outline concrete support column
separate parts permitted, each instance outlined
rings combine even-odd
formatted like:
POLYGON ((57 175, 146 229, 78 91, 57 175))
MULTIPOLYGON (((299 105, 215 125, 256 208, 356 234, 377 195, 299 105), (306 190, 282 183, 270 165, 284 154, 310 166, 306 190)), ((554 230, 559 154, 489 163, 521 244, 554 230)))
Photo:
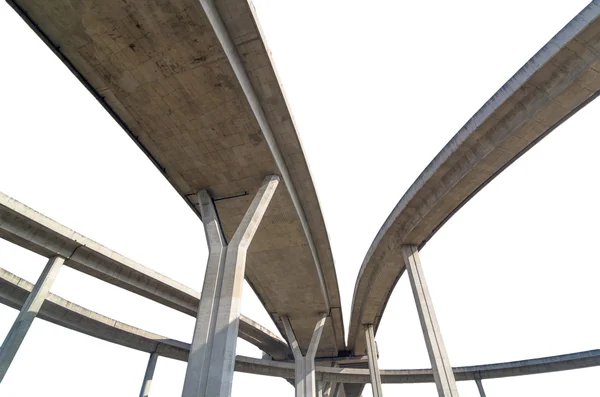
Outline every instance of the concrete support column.
POLYGON ((207 191, 203 190, 198 193, 198 200, 209 249, 209 255, 193 338, 188 361, 182 397, 230 397, 234 369, 236 344, 239 325, 239 319, 247 249, 266 211, 280 179, 277 175, 266 176, 257 192, 245 215, 228 245, 226 245, 214 204, 207 191))
POLYGON ((327 382, 326 387, 325 385, 323 396, 326 397, 337 397, 337 393, 338 383, 334 382, 327 382))
POLYGON ((483 386, 482 381, 479 375, 477 374, 476 373, 475 380, 476 384, 480 395, 480 397, 486 397, 486 395, 483 386))
POLYGON ((371 381, 373 397, 383 397, 381 378, 379 369, 378 364, 378 353, 374 338, 374 329, 373 324, 365 324, 364 326, 366 343, 368 359, 368 363, 371 381))
POLYGON ((294 356, 295 364, 295 397, 317 397, 317 387, 315 375, 315 358, 323 329, 328 316, 324 315, 316 324, 306 355, 304 357, 297 341, 290 322, 288 316, 282 316, 282 320, 287 337, 294 356))
POLYGON ((39 278, 21 309, 19 314, 0 348, 0 381, 1 383, 8 369, 38 312, 47 296, 52 285, 65 259, 61 257, 51 257, 43 270, 39 278))
POLYGON ((143 381, 140 393, 140 397, 148 397, 150 393, 150 389, 153 378, 156 365, 159 356, 156 352, 150 353, 150 355, 143 381))
POLYGON ((439 397, 457 397, 458 393, 455 378, 445 348, 437 321, 432 302, 421 266, 418 250, 416 246, 403 246, 402 249, 404 261, 409 277, 424 337, 431 363, 434 378, 437 388, 439 397))

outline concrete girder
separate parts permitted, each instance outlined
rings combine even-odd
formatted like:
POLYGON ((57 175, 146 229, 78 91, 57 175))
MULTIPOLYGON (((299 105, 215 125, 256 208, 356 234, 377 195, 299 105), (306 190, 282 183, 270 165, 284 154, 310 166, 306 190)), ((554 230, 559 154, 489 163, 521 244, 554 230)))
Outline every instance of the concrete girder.
POLYGON ((247 251, 280 181, 279 176, 271 175, 265 178, 263 182, 229 244, 226 245, 214 204, 207 191, 203 190, 198 195, 209 251, 209 255, 191 350, 189 355, 182 397, 230 397, 235 363, 235 353, 239 323, 242 293, 247 251))
MULTIPOLYGON (((199 304, 200 293, 128 258, 84 236, 32 209, 5 194, 0 192, 0 237, 19 246, 46 257, 61 256, 66 258, 64 265, 73 268, 86 274, 192 316, 196 317, 199 304)), ((240 317, 239 337, 251 343, 275 359, 286 359, 291 352, 284 341, 264 327, 244 316, 240 317)))
POLYGON ((213 0, 200 0, 201 5, 225 53, 263 134, 284 182, 299 218, 308 243, 315 266, 325 304, 325 311, 330 315, 331 308, 330 299, 317 250, 306 215, 299 198, 291 176, 266 116, 250 80, 249 76, 237 51, 234 43, 221 17, 213 0))
POLYGON ((397 203, 381 227, 366 254, 355 285, 348 336, 348 349, 357 355, 363 354, 365 349, 362 324, 373 323, 376 331, 393 290, 405 269, 400 248, 404 243, 422 248, 448 220, 493 179, 558 127, 600 95, 600 75, 597 68, 600 63, 600 0, 595 0, 590 3, 536 53, 477 111, 431 161, 397 203))

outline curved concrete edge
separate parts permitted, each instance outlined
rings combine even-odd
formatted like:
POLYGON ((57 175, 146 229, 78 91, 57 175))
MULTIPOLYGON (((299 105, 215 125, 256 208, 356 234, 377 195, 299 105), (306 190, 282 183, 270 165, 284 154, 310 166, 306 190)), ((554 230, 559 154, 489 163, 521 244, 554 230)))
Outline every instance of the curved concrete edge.
MULTIPOLYGON (((40 309, 38 317, 63 327, 116 344, 149 353, 156 352, 162 356, 182 361, 187 361, 190 344, 178 341, 131 326, 94 312, 68 301, 51 293, 40 309)), ((453 368, 457 380, 473 380, 477 376, 483 379, 527 375, 600 366, 600 349, 576 353, 511 362, 453 368)), ((235 370, 239 372, 294 379, 295 363, 236 356, 235 370)), ((33 285, 7 271, 0 269, 0 303, 18 310, 26 298, 33 285)), ((369 369, 329 367, 318 366, 316 370, 316 380, 362 384, 370 382, 369 369)), ((433 382, 433 377, 430 369, 413 369, 409 370, 381 370, 382 383, 414 383, 433 382)))
MULTIPOLYGON (((597 96, 600 91, 591 92, 585 97, 579 98, 577 90, 570 90, 584 85, 586 76, 581 66, 584 56, 564 47, 580 38, 587 28, 595 22, 600 14, 600 1, 594 0, 562 29, 513 76, 504 84, 445 146, 419 176, 393 209, 377 234, 366 255, 355 284, 348 342, 348 348, 354 351, 360 338, 360 327, 364 321, 378 325, 390 295, 404 268, 402 263, 386 264, 394 270, 386 269, 387 286, 379 288, 388 294, 378 298, 379 309, 375 315, 363 320, 364 306, 376 278, 382 273, 382 258, 407 243, 423 246, 443 224, 475 194, 515 160, 537 143, 550 132, 597 96), (525 146, 525 140, 511 135, 526 122, 521 120, 531 121, 527 115, 534 107, 527 108, 520 102, 523 98, 530 99, 536 95, 546 95, 547 103, 542 105, 542 110, 536 108, 536 115, 546 110, 548 123, 537 123, 544 126, 544 131, 537 131, 531 142, 525 146), (478 184, 468 181, 471 171, 481 164, 481 158, 511 139, 519 140, 522 147, 514 153, 507 152, 497 157, 511 156, 505 162, 504 158, 494 161, 493 167, 485 165, 478 171, 487 178, 478 184), (433 209, 442 207, 444 200, 452 201, 460 197, 449 214, 436 218, 437 214, 432 215, 433 209), (557 58, 560 53, 558 72, 554 72, 540 78, 539 72, 557 58), (554 99, 563 99, 576 97, 576 105, 569 109, 560 106, 554 99), (476 150, 466 145, 474 139, 484 141, 476 150), (488 127, 493 139, 503 135, 497 142, 484 136, 482 130, 488 127), (566 112, 561 118, 553 115, 556 105, 566 112), (450 191, 460 183, 465 182, 465 188, 459 192, 450 191), (559 69, 571 66, 578 74, 559 69), (571 83, 569 87, 556 81, 562 79, 571 83), (399 226, 398 218, 405 215, 407 219, 399 226), (543 77, 555 84, 548 88, 543 77), (439 190, 429 186, 435 182, 440 186, 439 190), (504 122, 502 126, 490 127, 493 123, 504 122), (542 82, 531 83, 533 76, 542 82), (513 131, 507 137, 506 129, 513 131), (447 176, 453 172, 457 173, 451 177, 447 176), (536 84, 549 92, 543 91, 536 84)), ((587 57, 591 53, 597 58, 596 50, 578 42, 577 46, 587 57)), ((361 355, 364 349, 360 347, 354 352, 361 355)))
MULTIPOLYGON (((477 377, 488 379, 528 375, 586 368, 600 366, 600 350, 591 350, 576 353, 501 363, 452 368, 456 379, 462 381, 473 380, 477 377)), ((288 379, 294 379, 294 363, 270 361, 242 356, 237 356, 236 363, 236 371, 262 375, 282 377, 288 379)), ((329 367, 316 367, 316 380, 328 382, 363 384, 370 383, 370 375, 368 369, 329 367)), ((401 369, 399 370, 381 370, 381 376, 382 382, 391 384, 402 383, 430 383, 434 381, 431 369, 401 369)))
MULTIPOLYGON (((114 94, 98 92, 82 71, 78 70, 70 58, 49 37, 47 32, 43 31, 16 0, 5 0, 13 9, 63 63, 127 134, 174 188, 194 213, 200 218, 199 209, 188 193, 189 187, 180 174, 174 171, 169 162, 157 153, 155 143, 144 134, 135 134, 122 116, 120 104, 116 104, 114 94)), ((307 239, 308 243, 313 245, 318 253, 316 268, 320 274, 325 273, 326 283, 322 284, 327 292, 324 299, 331 302, 330 306, 334 323, 334 333, 339 350, 345 350, 344 328, 339 291, 331 249, 317 195, 306 159, 304 161, 310 184, 308 188, 298 181, 295 170, 290 165, 291 173, 291 178, 298 186, 302 185, 303 189, 298 189, 301 203, 299 216, 305 216, 309 225, 307 239), (314 190, 314 202, 310 190, 311 186, 314 190), (326 244, 322 243, 324 237, 326 244)), ((255 24, 259 27, 252 4, 248 1, 255 24)), ((302 156, 304 158, 299 136, 295 133, 302 156)), ((289 155, 280 142, 280 149, 284 156, 289 155)), ((283 87, 278 83, 283 95, 283 87)), ((266 52, 268 46, 263 43, 266 52)), ((271 54, 266 53, 270 60, 271 54)), ((285 95, 282 96, 286 105, 285 95)), ((277 318, 272 319, 278 324, 277 318)), ((261 31, 260 36, 264 39, 261 31)), ((273 70, 276 77, 277 73, 273 70)))
MULTIPOLYGON (((292 125, 295 131, 298 131, 297 124, 289 102, 285 88, 281 83, 281 79, 272 53, 269 46, 267 37, 263 30, 254 5, 252 0, 249 0, 248 3, 258 32, 260 36, 267 55, 271 64, 272 69, 279 86, 280 92, 289 114, 292 125)), ((345 350, 345 331, 341 308, 341 300, 339 290, 337 283, 333 286, 326 283, 327 290, 331 304, 331 313, 336 337, 339 340, 338 345, 338 350, 345 350)), ((317 219, 321 221, 322 225, 318 225, 318 228, 323 230, 327 241, 330 241, 328 233, 327 223, 321 210, 319 195, 317 187, 313 181, 310 164, 305 154, 300 134, 296 134, 298 142, 307 172, 309 178, 314 191, 315 201, 320 204, 312 209, 317 215, 317 219)), ((326 248, 326 262, 334 263, 333 254, 329 245, 326 248)), ((335 280, 338 281, 335 265, 332 269, 335 280)), ((307 189, 303 189, 305 194, 307 189)))
MULTIPOLYGON (((54 294, 50 293, 40 309, 38 317, 55 324, 90 336, 134 349, 150 353, 157 352, 166 357, 186 361, 189 350, 189 344, 181 342, 131 326, 92 311, 64 299, 54 294)), ((33 287, 33 284, 5 270, 0 268, 0 302, 19 311, 33 287)))
MULTIPOLYGON (((98 314, 61 298, 51 293, 42 307, 39 317, 62 326, 102 339, 112 341, 116 338, 111 336, 120 329, 136 329, 128 325, 98 314), (75 321, 70 322, 63 320, 78 315, 84 316, 75 321), (98 334, 98 329, 102 329, 104 326, 104 330, 98 334), (102 337, 105 333, 108 337, 102 337), (114 328, 105 328, 109 326, 114 328)), ((269 330, 245 316, 241 316, 238 336, 252 344, 272 357, 278 359, 285 359, 292 355, 286 343, 285 343, 269 330)), ((33 284, 5 270, 0 267, 0 301, 5 304, 18 310, 26 299, 28 294, 33 289, 33 284)), ((151 333, 139 330, 142 334, 138 336, 145 338, 143 342, 135 342, 136 346, 140 345, 142 347, 127 346, 149 352, 163 350, 169 348, 164 340, 173 341, 151 333)), ((126 344, 131 339, 125 334, 120 334, 126 344)))
POLYGON ((193 316, 197 309, 200 293, 128 258, 76 232, 6 195, 0 192, 0 236, 8 241, 46 257, 59 256, 66 258, 65 265, 102 280, 193 316))

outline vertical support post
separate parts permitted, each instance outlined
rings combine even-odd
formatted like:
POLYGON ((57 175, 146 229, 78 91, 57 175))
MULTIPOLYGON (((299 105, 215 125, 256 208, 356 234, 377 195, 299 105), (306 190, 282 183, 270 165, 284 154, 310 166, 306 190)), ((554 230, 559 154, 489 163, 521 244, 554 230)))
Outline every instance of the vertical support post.
POLYGON ((336 382, 327 382, 326 387, 325 385, 323 396, 326 397, 335 397, 337 396, 336 391, 337 393, 338 383, 336 382))
POLYGON ((21 344, 47 296, 52 285, 65 259, 61 257, 52 257, 49 260, 21 309, 19 314, 0 348, 0 381, 1 383, 8 370, 12 361, 17 353, 21 344))
POLYGON ((150 355, 144 377, 140 393, 140 397, 148 397, 150 393, 150 389, 154 374, 155 369, 157 362, 159 356, 157 352, 150 353, 150 355))
POLYGON ((425 341, 427 348, 439 397, 458 397, 458 392, 454 375, 445 348, 437 321, 432 302, 421 266, 418 250, 417 246, 403 246, 402 249, 404 261, 408 273, 425 341))
POLYGON ((486 397, 481 378, 477 372, 475 376, 475 380, 480 396, 481 397, 486 397))
POLYGON ((316 325, 305 356, 303 356, 300 348, 292 328, 289 318, 286 315, 281 317, 290 347, 291 347, 295 362, 295 397, 316 397, 317 391, 315 373, 315 358, 322 333, 328 315, 323 315, 316 325))
POLYGON ((373 397, 383 397, 382 386, 379 368, 378 367, 378 353, 374 338, 374 329, 373 324, 365 324, 364 326, 368 359, 368 363, 370 375, 372 390, 373 397))
POLYGON ((274 174, 265 178, 229 244, 226 245, 213 201, 205 190, 198 192, 198 199, 209 248, 209 256, 187 368, 182 397, 230 397, 235 361, 235 356, 247 249, 254 236, 278 185, 280 178, 274 174))
POLYGON ((324 397, 324 392, 325 386, 323 382, 324 381, 317 381, 317 394, 316 392, 317 397, 324 397))

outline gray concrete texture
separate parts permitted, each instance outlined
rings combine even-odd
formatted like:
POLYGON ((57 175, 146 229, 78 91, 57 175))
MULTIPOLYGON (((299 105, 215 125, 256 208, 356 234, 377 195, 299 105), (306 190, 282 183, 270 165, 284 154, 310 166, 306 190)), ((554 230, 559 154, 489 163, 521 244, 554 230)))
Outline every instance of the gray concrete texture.
POLYGON ((376 330, 391 292, 405 269, 401 246, 407 244, 422 247, 445 222, 482 188, 514 161, 599 94, 600 85, 600 1, 595 0, 586 7, 521 68, 461 129, 430 163, 396 205, 376 236, 361 266, 354 291, 349 331, 348 348, 358 355, 364 354, 365 344, 362 329, 363 324, 373 323, 376 330))
POLYGON ((31 325, 49 293, 51 287, 60 269, 64 262, 64 258, 60 257, 51 257, 47 263, 24 303, 8 334, 0 347, 0 381, 1 383, 8 370, 12 361, 17 353, 21 344, 26 336, 31 325))
MULTIPOLYGON (((156 352, 161 356, 187 362, 190 345, 128 325, 84 308, 50 293, 39 311, 38 318, 69 329, 116 344, 148 353, 156 352)), ((527 375, 600 366, 600 349, 576 353, 511 362, 452 368, 457 381, 467 381, 527 375)), ((295 376, 295 363, 267 360, 238 356, 236 360, 235 371, 268 376, 273 376, 293 380, 295 376)), ((20 310, 34 285, 5 270, 0 268, 0 303, 20 310)), ((370 382, 369 370, 348 368, 316 366, 315 377, 317 381, 340 383, 346 383, 346 387, 354 385, 360 388, 364 384, 370 382)), ((381 370, 382 383, 425 383, 434 381, 431 369, 413 369, 409 370, 381 370)), ((339 392, 344 393, 344 387, 339 392)))
POLYGON ((425 342, 427 348, 439 397, 457 397, 459 396, 451 365, 447 354, 440 329, 437 320, 434 309, 420 261, 418 250, 417 246, 403 246, 402 250, 405 264, 409 274, 409 278, 419 317, 425 342))
MULTIPOLYGON (((198 309, 200 293, 113 251, 90 239, 60 224, 0 192, 0 237, 46 257, 61 256, 66 258, 65 265, 87 274, 195 317, 198 309)), ((286 359, 291 353, 287 344, 274 334, 264 327, 242 315, 240 321, 239 336, 246 340, 276 359, 286 359)))
POLYGON ((315 358, 318 348, 324 327, 327 321, 327 316, 323 316, 316 324, 314 330, 310 343, 305 352, 303 352, 297 340, 292 326, 287 316, 283 316, 282 319, 287 337, 294 356, 294 384, 296 397, 316 397, 318 393, 322 397, 322 381, 317 381, 315 377, 315 358))
POLYGON ((193 339, 183 390, 183 397, 226 396, 231 395, 242 294, 247 251, 280 181, 279 176, 268 176, 264 180, 230 242, 226 246, 222 235, 220 223, 212 200, 206 191, 199 192, 202 215, 209 247, 209 256, 193 339))
POLYGON ((154 352, 150 354, 146 370, 144 376, 140 393, 140 397, 149 397, 150 393, 151 385, 153 378, 157 362, 159 356, 157 352, 154 352))
POLYGON ((370 375, 370 381, 372 389, 372 393, 373 397, 383 397, 381 382, 381 377, 378 364, 378 354, 376 345, 374 337, 374 330, 372 324, 368 324, 364 326, 367 351, 368 359, 368 364, 370 375))
POLYGON ((251 7, 246 0, 221 0, 215 2, 215 7, 235 48, 273 136, 275 146, 269 145, 217 35, 198 1, 192 0, 130 2, 126 4, 117 0, 97 0, 75 4, 68 0, 58 0, 52 4, 30 0, 8 1, 98 99, 155 164, 184 199, 199 214, 195 198, 198 191, 206 189, 216 198, 230 197, 246 192, 250 195, 218 201, 217 205, 226 238, 232 237, 264 175, 290 173, 285 188, 278 190, 248 253, 246 278, 283 334, 280 312, 289 316, 301 346, 308 347, 314 324, 330 302, 332 320, 324 331, 318 356, 334 356, 345 349, 342 315, 336 275, 326 230, 317 197, 291 115, 251 7), (274 148, 278 149, 284 163, 277 163, 274 148), (296 205, 291 191, 297 191, 296 205))

